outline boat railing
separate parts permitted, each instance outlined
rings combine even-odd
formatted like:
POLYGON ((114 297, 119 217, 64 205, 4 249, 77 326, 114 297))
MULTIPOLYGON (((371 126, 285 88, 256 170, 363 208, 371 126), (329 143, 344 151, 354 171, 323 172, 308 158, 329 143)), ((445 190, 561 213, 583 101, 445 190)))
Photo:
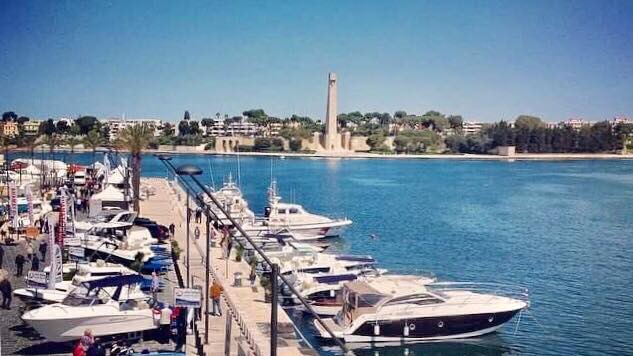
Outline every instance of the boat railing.
POLYGON ((525 287, 517 285, 486 282, 435 282, 426 286, 430 291, 435 293, 442 297, 443 293, 460 291, 465 292, 470 292, 478 294, 490 294, 492 298, 497 297, 506 297, 519 300, 526 302, 529 302, 529 290, 525 287))

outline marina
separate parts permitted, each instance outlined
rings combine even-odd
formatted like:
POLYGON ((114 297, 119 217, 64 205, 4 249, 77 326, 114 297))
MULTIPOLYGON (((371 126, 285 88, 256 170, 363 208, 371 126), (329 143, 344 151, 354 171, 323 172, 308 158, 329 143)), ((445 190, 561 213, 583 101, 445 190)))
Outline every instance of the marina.
MULTIPOLYGON (((551 316, 546 315, 548 295, 536 289, 540 277, 515 268, 523 276, 496 270, 486 278, 480 278, 487 268, 472 240, 463 235, 462 243, 472 256, 465 258, 463 247, 451 252, 474 267, 460 270, 453 258, 433 260, 432 241, 425 237, 426 247, 418 250, 431 262, 406 263, 412 256, 402 251, 404 261, 398 262, 375 248, 382 244, 394 252, 403 246, 361 213, 357 210, 334 211, 333 216, 349 216, 353 222, 337 238, 311 234, 315 231, 293 232, 292 228, 281 229, 277 226, 266 234, 253 233, 252 240, 293 284, 336 336, 357 355, 370 351, 384 354, 434 351, 451 354, 451 347, 428 342, 455 338, 453 349, 496 354, 511 350, 525 354, 540 353, 528 341, 538 336, 545 343, 557 343, 556 338, 545 331, 552 327, 551 316)), ((74 279, 55 284, 55 290, 21 288, 22 279, 14 278, 14 308, 2 314, 14 327, 2 329, 3 343, 3 350, 13 350, 11 354, 36 353, 42 343, 35 335, 43 336, 63 354, 67 347, 64 341, 77 339, 84 331, 60 325, 63 330, 53 330, 37 323, 37 310, 16 315, 15 310, 26 310, 19 304, 32 305, 32 299, 48 299, 48 303, 62 302, 73 287, 109 290, 110 299, 103 307, 109 317, 115 317, 109 304, 122 296, 135 301, 131 310, 147 311, 147 325, 138 320, 134 332, 157 329, 160 309, 152 308, 147 285, 152 271, 161 271, 160 301, 173 304, 174 287, 205 289, 206 218, 195 219, 196 204, 205 201, 190 193, 189 260, 187 256, 187 190, 194 186, 186 176, 176 177, 157 157, 147 156, 141 186, 140 215, 114 211, 77 222, 74 229, 96 262, 81 265, 74 279), (151 224, 164 227, 175 224, 175 234, 167 240, 176 242, 180 252, 173 269, 163 256, 170 244, 156 245, 163 237, 159 229, 151 233, 151 224), (137 258, 131 251, 143 252, 141 271, 146 275, 137 280, 134 272, 117 264, 132 265, 137 258), (116 245, 116 236, 125 236, 125 244, 116 249, 101 247, 96 241, 108 240, 116 245), (16 347, 27 331, 31 336, 27 346, 16 347), (90 275, 104 271, 101 279, 90 275), (97 258, 110 255, 107 263, 97 258), (126 289, 128 284, 136 285, 138 289, 126 289), (123 280, 110 274, 130 277, 123 280), (95 230, 109 231, 106 235, 95 230)), ((210 278, 222 286, 221 316, 210 315, 207 325, 204 301, 200 316, 195 318, 184 349, 187 354, 271 354, 271 295, 261 280, 272 272, 240 233, 235 232, 235 245, 228 260, 224 258, 226 246, 222 244, 223 229, 217 223, 212 232, 210 248, 210 278), (258 273, 253 284, 250 277, 253 267, 258 273)), ((230 191, 226 200, 248 208, 233 210, 239 221, 256 221, 254 210, 268 213, 272 197, 282 196, 273 184, 287 181, 287 174, 294 174, 298 166, 309 171, 315 165, 338 176, 346 166, 337 161, 247 159, 242 161, 242 174, 234 179, 235 161, 228 158, 211 162, 205 156, 169 157, 175 166, 191 162, 209 170, 199 179, 223 194, 222 185, 230 191), (258 167, 272 167, 277 179, 257 180, 258 167), (253 190, 262 198, 251 200, 253 190)), ((328 332, 280 281, 277 320, 277 353, 287 355, 342 353, 328 332)), ((588 176, 573 172, 587 165, 600 165, 602 169, 613 170, 608 162, 586 162, 563 166, 579 183, 584 179, 605 180, 627 186, 626 167, 621 166, 607 176, 588 176)), ((376 200, 367 200, 369 206, 388 201, 381 191, 397 188, 399 183, 382 178, 360 179, 352 174, 346 184, 360 185, 378 195, 376 200)), ((299 200, 294 194, 297 182, 292 182, 287 206, 324 212, 323 201, 302 193, 299 200)), ((136 345, 152 350, 174 350, 175 342, 160 340, 147 331, 136 345)), ((516 170, 518 165, 482 162, 489 169, 516 170)), ((467 231, 476 220, 469 220, 470 214, 464 210, 460 226, 467 231)), ((442 171, 456 168, 434 165, 424 167, 442 171)), ((525 163, 519 168, 532 171, 534 163, 525 163)), ((498 256, 488 255, 490 263, 501 263, 498 256)), ((368 162, 355 161, 361 173, 368 162)), ((421 225, 433 228, 434 221, 419 221, 421 225)), ((128 302, 119 298, 119 308, 128 308, 128 302)), ((103 332, 94 324, 90 325, 95 335, 103 332)), ((3 265, 13 264, 8 252, 3 265)), ((531 188, 538 196, 544 188, 531 188)), ((456 243, 449 233, 447 243, 456 243)), ((226 215, 217 222, 228 223, 226 215)), ((398 236, 407 236, 404 228, 398 236)), ((48 319, 55 313, 46 312, 48 319)))

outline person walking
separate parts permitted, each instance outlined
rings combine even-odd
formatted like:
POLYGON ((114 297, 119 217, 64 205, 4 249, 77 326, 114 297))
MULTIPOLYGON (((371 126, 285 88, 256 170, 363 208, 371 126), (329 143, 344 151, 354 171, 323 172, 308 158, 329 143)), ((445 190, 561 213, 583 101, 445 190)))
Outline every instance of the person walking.
POLYGON ((22 254, 18 254, 15 259, 16 271, 16 276, 22 276, 23 272, 23 266, 25 262, 25 258, 22 254))
POLYGON ((175 224, 173 223, 172 222, 169 226, 169 230, 172 238, 176 237, 175 236, 175 224))
POLYGON ((256 264, 254 263, 252 263, 250 272, 249 279, 251 287, 255 286, 256 276, 257 278, 256 271, 256 264))
POLYGON ((33 246, 31 241, 28 241, 26 245, 26 254, 28 259, 31 260, 33 256, 34 252, 33 246))
POLYGON ((4 249, 3 245, 0 245, 0 269, 4 268, 3 267, 3 261, 5 252, 4 249))
POLYGON ((44 240, 43 239, 40 243, 38 248, 40 253, 41 253, 41 261, 44 262, 46 261, 46 256, 48 245, 46 241, 44 240))
POLYGON ((152 296, 154 300, 154 302, 157 302, 157 294, 159 290, 160 286, 160 283, 159 278, 156 272, 152 272, 152 279, 151 288, 152 296))
POLYGON ((12 286, 8 278, 5 273, 2 273, 2 277, 4 277, 0 282, 0 292, 2 295, 3 300, 2 301, 2 308, 5 309, 10 309, 11 305, 12 297, 12 286))
POLYGON ((202 208, 198 207, 196 210, 195 215, 195 222, 197 223, 201 223, 202 219, 202 208))
POLYGON ((38 254, 33 254, 33 256, 31 262, 31 271, 39 271, 40 265, 40 261, 38 256, 36 255, 38 254))
POLYGON ((210 294, 212 301, 212 315, 217 315, 221 316, 222 315, 220 305, 220 300, 221 294, 223 291, 223 287, 216 281, 218 280, 214 280, 212 285, 210 288, 210 294), (216 312, 217 309, 217 314, 216 312))

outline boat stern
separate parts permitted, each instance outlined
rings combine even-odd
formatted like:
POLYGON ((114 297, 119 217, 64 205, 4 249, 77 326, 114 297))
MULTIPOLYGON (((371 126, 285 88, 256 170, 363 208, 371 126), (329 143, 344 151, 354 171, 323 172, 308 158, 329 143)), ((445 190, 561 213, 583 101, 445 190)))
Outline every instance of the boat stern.
MULTIPOLYGON (((339 325, 338 325, 333 318, 325 318, 327 319, 322 319, 323 323, 331 330, 336 338, 343 338, 343 333, 344 329, 339 325)), ((330 339, 333 337, 320 322, 316 318, 313 322, 318 332, 318 336, 322 338, 330 339)))

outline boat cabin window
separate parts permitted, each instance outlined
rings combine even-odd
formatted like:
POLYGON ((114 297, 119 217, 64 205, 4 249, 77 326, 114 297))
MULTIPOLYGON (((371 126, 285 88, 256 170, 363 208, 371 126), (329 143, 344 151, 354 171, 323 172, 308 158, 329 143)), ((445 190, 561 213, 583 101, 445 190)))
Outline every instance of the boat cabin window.
POLYGON ((296 208, 290 208, 289 211, 290 214, 298 214, 299 212, 300 211, 296 208))
POLYGON ((101 289, 94 289, 87 293, 87 289, 83 286, 80 286, 71 293, 64 298, 62 302, 63 305, 72 306, 87 306, 103 304, 107 302, 110 298, 108 294, 101 289))
POLYGON ((279 214, 286 214, 286 209, 278 209, 277 212, 279 214))
POLYGON ((354 308, 366 308, 373 307, 378 304, 381 300, 385 298, 385 295, 379 294, 362 294, 350 293, 348 301, 354 308))
POLYGON ((428 294, 416 294, 414 295, 409 295, 401 297, 394 298, 386 303, 385 302, 385 306, 389 305, 406 304, 427 305, 438 304, 443 302, 443 300, 428 294))

